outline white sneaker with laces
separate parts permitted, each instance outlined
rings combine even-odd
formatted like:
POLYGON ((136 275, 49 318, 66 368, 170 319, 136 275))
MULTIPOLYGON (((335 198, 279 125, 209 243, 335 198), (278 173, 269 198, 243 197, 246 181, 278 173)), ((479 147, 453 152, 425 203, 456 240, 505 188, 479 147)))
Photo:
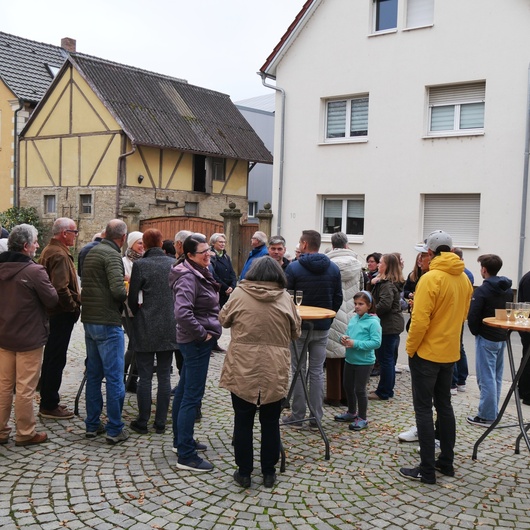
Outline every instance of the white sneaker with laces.
POLYGON ((415 426, 410 429, 399 434, 398 437, 399 441, 404 442, 414 442, 418 440, 417 426, 415 426))
POLYGON ((451 395, 456 395, 458 391, 456 387, 455 388, 451 388, 450 391, 451 395))
MULTIPOLYGON (((435 450, 440 450, 440 441, 437 439, 435 439, 435 450)), ((418 445, 417 450, 419 452, 420 452, 420 448, 418 445)))
POLYGON ((463 385, 457 385, 457 391, 460 392, 466 392, 466 386, 465 384, 463 385))

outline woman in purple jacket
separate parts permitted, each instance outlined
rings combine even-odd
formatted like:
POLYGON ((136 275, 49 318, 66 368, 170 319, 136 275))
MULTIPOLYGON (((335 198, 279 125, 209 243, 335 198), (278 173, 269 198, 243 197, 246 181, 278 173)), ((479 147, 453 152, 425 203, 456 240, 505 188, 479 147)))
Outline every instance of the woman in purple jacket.
POLYGON ((177 342, 183 358, 183 366, 180 373, 180 379, 175 393, 172 411, 174 441, 173 449, 178 455, 177 468, 206 473, 214 468, 212 464, 198 456, 197 450, 206 450, 206 446, 195 441, 193 436, 197 408, 203 398, 209 363, 212 349, 221 334, 221 326, 218 319, 219 309, 219 285, 209 270, 211 252, 205 237, 199 234, 192 234, 184 241, 183 248, 184 252, 170 272, 169 281, 174 293, 174 310, 177 328, 177 342))

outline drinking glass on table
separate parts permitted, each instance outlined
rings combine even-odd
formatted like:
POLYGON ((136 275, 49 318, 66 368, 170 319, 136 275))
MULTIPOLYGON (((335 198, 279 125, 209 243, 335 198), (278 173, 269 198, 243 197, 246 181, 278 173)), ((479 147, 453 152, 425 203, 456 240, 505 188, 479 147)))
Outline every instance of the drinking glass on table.
POLYGON ((514 305, 516 305, 512 302, 507 302, 506 305, 506 320, 509 321, 512 313, 514 309, 514 305))
POLYGON ((523 316, 522 321, 522 322, 524 325, 528 325, 528 319, 530 315, 530 303, 521 303, 522 307, 521 311, 523 316))
POLYGON ((303 291, 299 290, 296 290, 295 301, 297 306, 299 306, 302 304, 303 296, 303 291))
POLYGON ((513 314, 514 314, 515 322, 521 325, 521 321, 523 317, 522 314, 522 308, 521 303, 514 303, 513 314))

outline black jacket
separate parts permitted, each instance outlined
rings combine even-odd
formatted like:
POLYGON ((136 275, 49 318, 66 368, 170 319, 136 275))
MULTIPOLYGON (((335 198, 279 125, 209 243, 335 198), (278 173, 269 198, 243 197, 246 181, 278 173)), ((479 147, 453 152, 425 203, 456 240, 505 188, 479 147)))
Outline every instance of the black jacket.
POLYGON ((212 251, 216 254, 211 257, 211 263, 213 270, 214 277, 221 286, 219 295, 221 308, 225 304, 229 297, 226 293, 226 290, 231 287, 234 289, 237 283, 237 278, 230 259, 225 250, 220 258, 215 252, 212 246, 212 251))

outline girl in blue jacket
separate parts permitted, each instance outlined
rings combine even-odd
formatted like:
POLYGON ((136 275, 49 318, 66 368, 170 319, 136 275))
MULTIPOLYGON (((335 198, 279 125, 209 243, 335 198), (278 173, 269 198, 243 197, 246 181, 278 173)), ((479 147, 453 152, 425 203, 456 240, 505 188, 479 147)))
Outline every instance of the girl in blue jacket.
POLYGON ((346 347, 345 362, 343 377, 343 386, 347 397, 348 411, 335 416, 335 420, 341 422, 351 422, 349 426, 350 430, 358 431, 366 428, 368 424, 367 417, 367 408, 368 404, 367 387, 371 372, 375 362, 375 354, 374 350, 380 347, 382 338, 382 331, 379 318, 375 314, 375 305, 372 295, 367 291, 359 291, 354 297, 355 314, 349 322, 346 335, 341 337, 341 344, 346 347))

